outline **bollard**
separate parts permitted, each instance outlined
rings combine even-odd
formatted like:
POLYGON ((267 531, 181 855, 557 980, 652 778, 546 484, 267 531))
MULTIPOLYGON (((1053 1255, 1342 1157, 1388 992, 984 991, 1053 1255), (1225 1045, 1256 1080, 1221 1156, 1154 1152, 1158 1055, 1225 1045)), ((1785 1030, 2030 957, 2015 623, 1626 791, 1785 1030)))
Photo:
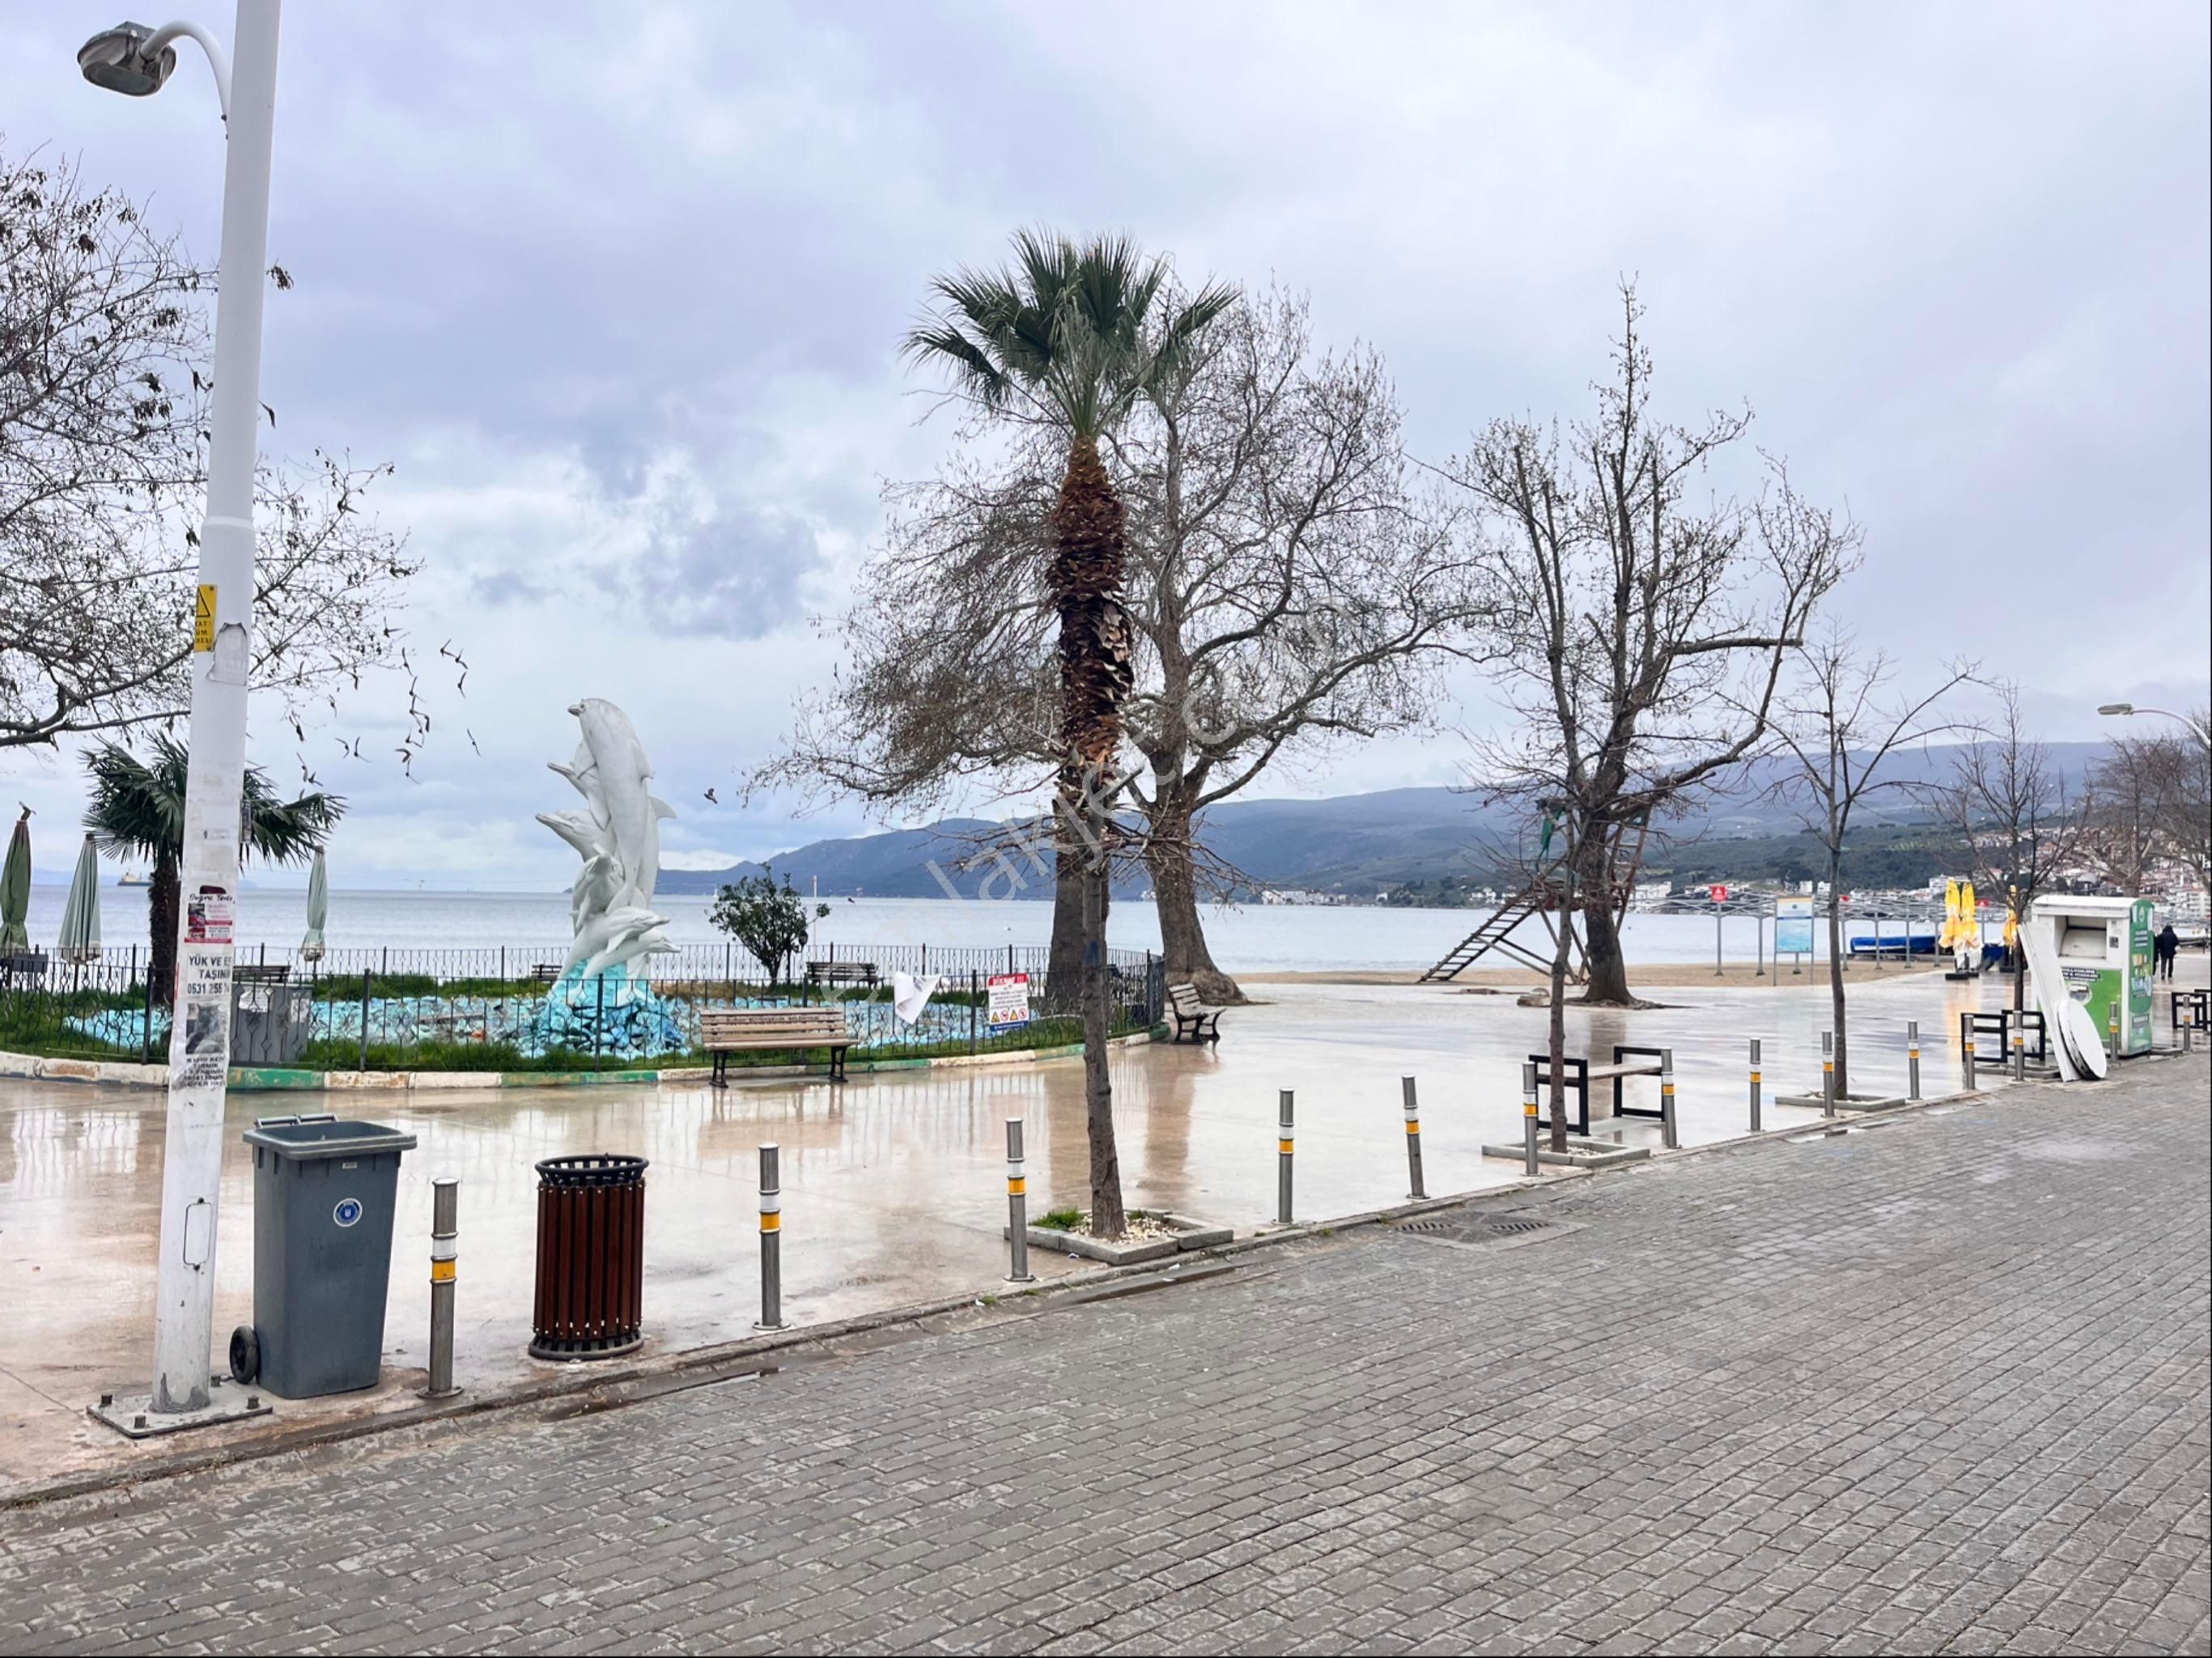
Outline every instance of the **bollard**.
POLYGON ((1750 1133, 1762 1133, 1761 1042, 1760 1039, 1753 1038, 1750 1040, 1749 1104, 1750 1133))
POLYGON ((1277 1224, 1286 1226, 1292 1224, 1293 1191, 1293 1090, 1279 1090, 1278 1209, 1277 1224))
POLYGON ((1006 1122, 1007 1157, 1007 1187, 1009 1211, 1010 1268, 1006 1282, 1019 1284, 1033 1283, 1036 1278, 1028 1270, 1026 1248, 1026 1187, 1024 1151, 1024 1124, 1021 1119, 1008 1119, 1006 1122))
POLYGON ((1533 1063, 1523 1063, 1525 1174, 1532 1177, 1539 1172, 1537 1084, 1535 1079, 1535 1068, 1533 1063))
POLYGON ((1401 1078, 1410 1181, 1410 1197, 1417 1199, 1425 1198, 1423 1173, 1415 1078, 1408 1076, 1401 1078))
POLYGON ((2015 1020, 2010 1022, 2012 1029, 2012 1074, 2014 1083, 2024 1083, 2026 1079, 2026 1069, 2024 1021, 2015 1020))
POLYGON ((1661 1082, 1662 1148, 1668 1150, 1679 1149, 1679 1141, 1676 1116, 1673 1055, 1671 1047, 1661 1050, 1661 1082))
POLYGON ((1918 1021, 1908 1021, 1908 1099, 1917 1102, 1921 1097, 1920 1069, 1920 1040, 1918 1021))
POLYGON ((1822 1035, 1823 1102, 1823 1115, 1832 1118, 1836 1114, 1834 1084, 1833 1031, 1824 1031, 1822 1035))
POLYGON ((423 1396, 429 1399, 446 1399, 459 1392, 453 1381, 453 1351, 457 1264, 458 1178, 447 1176, 434 1180, 434 1207, 431 1256, 431 1324, 427 1386, 423 1396))
POLYGON ((759 1147, 759 1219, 761 1239, 761 1317, 753 1327, 766 1333, 787 1328, 781 1316, 781 1238, 780 1146, 775 1143, 766 1143, 759 1147))
POLYGON ((1978 1088, 1978 1072, 1972 1014, 1962 1014, 1960 1019, 1962 1049, 1962 1068, 1966 1090, 1971 1093, 1978 1088))

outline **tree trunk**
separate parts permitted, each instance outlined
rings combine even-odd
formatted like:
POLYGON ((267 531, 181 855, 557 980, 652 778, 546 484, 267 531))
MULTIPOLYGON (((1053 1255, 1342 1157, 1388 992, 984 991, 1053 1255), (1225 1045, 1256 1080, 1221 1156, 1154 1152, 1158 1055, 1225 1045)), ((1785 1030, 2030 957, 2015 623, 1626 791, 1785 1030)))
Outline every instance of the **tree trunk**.
POLYGON ((1118 1237, 1127 1230, 1120 1180, 1109 1071, 1110 1004, 1105 943, 1109 880, 1105 859, 1096 870, 1086 867, 1082 883, 1085 926, 1083 1020, 1087 1129, 1089 1140, 1091 1234, 1103 1237, 1118 1237))
POLYGON ((1628 985, 1613 902, 1613 884, 1610 865, 1611 837, 1601 827, 1592 827, 1588 841, 1577 856, 1576 873, 1582 894, 1582 912, 1584 921, 1583 945, 1589 974, 1583 1002, 1595 1005, 1633 1007, 1638 1002, 1628 985))
POLYGON ((1833 1090, 1839 1100, 1849 1092, 1846 1020, 1846 995, 1844 980, 1844 951, 1840 916, 1839 862, 1832 856, 1830 863, 1828 924, 1833 1047, 1833 1090))
POLYGON ((1557 940, 1549 976, 1548 1029, 1550 1144, 1553 1151, 1563 1153, 1567 1150, 1568 1130, 1565 1116, 1564 1012, 1566 969, 1572 942, 1574 907, 1571 896, 1561 905, 1557 940))
POLYGON ((1057 815, 1054 835, 1054 912, 1042 1005, 1052 1011, 1073 1011, 1080 1006, 1085 935, 1084 859, 1078 841, 1057 815))
POLYGON ((168 1007, 173 1003, 175 957, 178 941, 180 875, 177 854, 165 849, 156 853, 148 892, 149 926, 149 980, 152 1001, 156 1007, 168 1007))
POLYGON ((1146 859, 1152 881, 1162 939, 1165 977, 1169 983, 1190 982, 1204 1002, 1223 1005, 1241 1005, 1245 999, 1235 981, 1219 969, 1210 956, 1198 907, 1190 807, 1180 784, 1158 779, 1148 825, 1146 859))
POLYGON ((1059 800, 1063 835, 1083 839, 1083 1019, 1093 1234, 1111 1238, 1126 1231, 1112 1106, 1108 1041, 1110 1030, 1106 930, 1111 862, 1114 803, 1107 790, 1118 759, 1121 734, 1121 711, 1133 681, 1129 623, 1121 600, 1126 560, 1124 512, 1091 438, 1078 437, 1071 445, 1067 466, 1049 524, 1054 554, 1048 580, 1058 612, 1063 750, 1059 800))

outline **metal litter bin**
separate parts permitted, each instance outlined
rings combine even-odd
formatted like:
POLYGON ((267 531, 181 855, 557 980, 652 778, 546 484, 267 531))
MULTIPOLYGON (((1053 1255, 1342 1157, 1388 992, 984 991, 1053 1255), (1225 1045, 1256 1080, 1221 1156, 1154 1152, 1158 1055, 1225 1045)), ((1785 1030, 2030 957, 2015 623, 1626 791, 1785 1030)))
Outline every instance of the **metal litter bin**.
POLYGON ((622 1155, 592 1154, 549 1158, 536 1164, 539 1176, 536 1278, 530 1356, 547 1359, 596 1359, 626 1354, 641 1345, 641 1302, 646 1158, 622 1155))
POLYGON ((367 1388, 378 1383, 391 1264, 397 1179, 402 1154, 417 1145, 415 1136, 384 1126, 325 1114, 261 1119, 243 1138, 254 1151, 254 1323, 234 1332, 229 1355, 233 1376, 284 1397, 300 1399, 367 1388))

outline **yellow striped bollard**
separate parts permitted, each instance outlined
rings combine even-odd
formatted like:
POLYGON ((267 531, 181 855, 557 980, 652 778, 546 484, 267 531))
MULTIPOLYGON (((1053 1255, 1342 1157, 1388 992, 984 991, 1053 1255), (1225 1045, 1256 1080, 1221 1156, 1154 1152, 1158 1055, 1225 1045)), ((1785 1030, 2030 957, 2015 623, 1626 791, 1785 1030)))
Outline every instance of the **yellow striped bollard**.
POLYGON ((1278 1224, 1287 1226, 1292 1224, 1293 1163, 1293 1090, 1283 1090, 1279 1094, 1279 1138, 1278 1224))
POLYGON ((457 1283, 458 1178, 441 1177, 434 1181, 434 1206, 430 1271, 431 1297, 431 1326, 426 1399, 444 1399, 459 1392, 453 1381, 453 1350, 457 1283))
POLYGON ((754 1328, 765 1333, 787 1328, 781 1316, 781 1224, 780 1145, 769 1142, 759 1147, 759 1216, 761 1253, 761 1315, 754 1328))
POLYGON ((1410 1196, 1417 1199, 1425 1198, 1415 1078, 1407 1075, 1401 1079, 1410 1180, 1410 1196))
POLYGON ((1749 1040, 1749 1119, 1750 1133, 1756 1133, 1762 1132, 1762 1108, 1761 1039, 1753 1038, 1749 1040))
POLYGON ((1675 1093, 1673 1053, 1670 1047, 1661 1050, 1661 1082, 1662 1148, 1668 1150, 1679 1149, 1679 1137, 1675 1108, 1675 1093))
POLYGON ((1024 1121, 1020 1119, 1006 1120, 1007 1163, 1008 1233, 1010 1242, 1010 1269, 1006 1281, 1014 1284, 1029 1284, 1036 1280, 1028 1269, 1026 1250, 1026 1187, 1024 1139, 1024 1121))

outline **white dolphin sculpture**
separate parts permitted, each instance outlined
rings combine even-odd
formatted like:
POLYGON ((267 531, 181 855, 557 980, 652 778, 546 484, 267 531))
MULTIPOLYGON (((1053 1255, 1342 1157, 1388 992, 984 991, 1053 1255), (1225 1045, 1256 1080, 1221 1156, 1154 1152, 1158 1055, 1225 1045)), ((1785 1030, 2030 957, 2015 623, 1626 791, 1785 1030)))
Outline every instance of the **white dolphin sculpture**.
POLYGON ((572 891, 572 943, 566 966, 572 969, 581 963, 588 977, 624 966, 644 954, 675 952, 664 931, 667 919, 650 908, 658 872, 659 819, 674 817, 674 810, 649 793, 652 768, 632 725, 620 709, 604 699, 586 698, 568 708, 581 724, 581 739, 571 762, 549 762, 585 797, 584 808, 537 816, 585 860, 572 891))

